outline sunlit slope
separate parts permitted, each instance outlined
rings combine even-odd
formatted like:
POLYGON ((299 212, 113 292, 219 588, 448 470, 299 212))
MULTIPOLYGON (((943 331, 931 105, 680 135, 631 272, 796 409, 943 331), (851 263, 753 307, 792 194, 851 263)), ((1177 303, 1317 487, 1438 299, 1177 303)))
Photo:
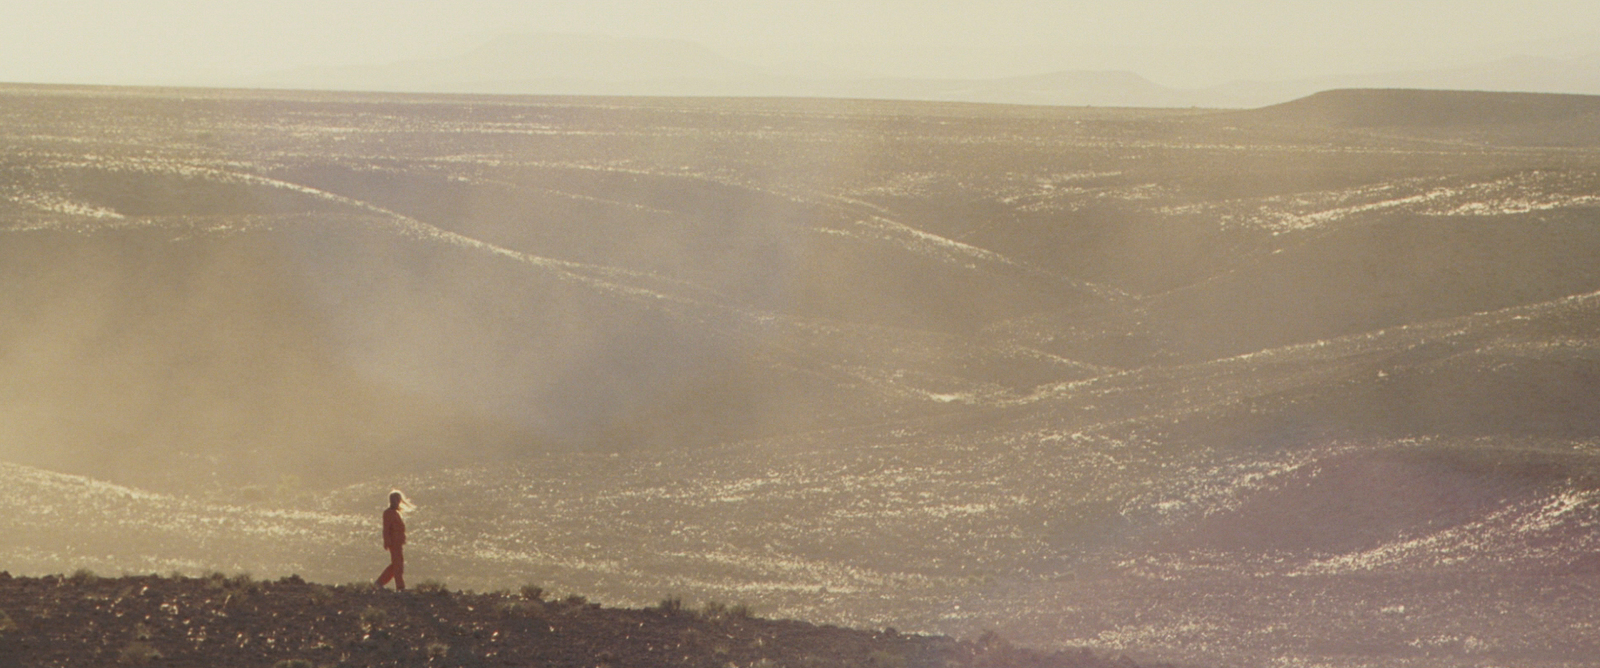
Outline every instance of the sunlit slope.
POLYGON ((285 179, 344 194, 499 246, 547 256, 632 269, 688 282, 749 309, 867 324, 966 334, 994 320, 1022 315, 1041 308, 1103 303, 1117 294, 1046 272, 990 251, 928 233, 882 209, 809 191, 783 192, 739 174, 662 169, 648 166, 561 164, 487 161, 442 166, 430 161, 375 171, 357 163, 288 164, 272 173, 285 179))
POLYGON ((1600 512, 1593 381, 1576 381, 1593 346, 1573 336, 1595 325, 1597 300, 1590 296, 1218 362, 1080 382, 1029 406, 883 430, 842 430, 727 449, 709 460, 678 463, 625 458, 546 463, 515 471, 464 471, 406 483, 437 500, 440 532, 485 538, 466 549, 447 548, 456 572, 518 573, 633 598, 635 589, 688 591, 708 598, 751 598, 807 617, 971 633, 990 624, 1036 643, 1078 643, 1229 661, 1277 656, 1330 657, 1358 650, 1363 624, 1392 621, 1380 651, 1462 657, 1484 642, 1511 656, 1573 660, 1583 649, 1575 634, 1591 608, 1569 606, 1593 545, 1586 528, 1600 512), (1542 612, 1544 627, 1478 618, 1501 596, 1542 612), (1507 401, 1528 386, 1565 387, 1566 400, 1553 408, 1544 400, 1507 401), (1391 382, 1406 382, 1434 405, 1392 405, 1391 382), (1497 375, 1468 386, 1448 370, 1497 365, 1497 375), (1318 605, 1291 606, 1287 593, 1303 587, 1318 605), (1532 577, 1547 583, 1544 595, 1516 584, 1532 577), (465 508, 496 508, 485 526, 465 508), (1504 585, 1483 589, 1482 577, 1504 585))
MULTIPOLYGON (((970 338, 989 321, 1072 304, 1121 309, 1128 298, 899 222, 882 210, 781 178, 754 179, 748 157, 772 136, 793 143, 886 126, 917 129, 914 117, 831 116, 616 107, 580 101, 524 104, 400 101, 389 98, 170 96, 137 92, 20 93, 8 109, 3 191, 7 347, 5 383, 15 459, 72 471, 183 485, 244 478, 270 482, 284 472, 334 481, 344 474, 468 463, 560 448, 696 447, 729 439, 940 412, 1025 396, 1041 385, 1094 375, 1103 369, 1018 345, 970 338), (633 152, 640 137, 656 137, 661 155, 633 152), (705 138, 728 145, 706 154, 705 138)), ((833 154, 812 148, 794 159, 826 163, 833 154)))
POLYGON ((1338 663, 1351 652, 1460 662, 1491 646, 1500 658, 1564 662, 1587 648, 1580 629, 1591 609, 1573 599, 1592 564, 1590 528, 1600 515, 1600 479, 1589 332, 1600 319, 1600 299, 1587 295, 1206 363, 1115 374, 1059 386, 999 407, 881 426, 832 429, 679 453, 563 454, 523 458, 507 465, 419 473, 351 487, 322 498, 286 488, 280 498, 179 500, 16 467, 7 470, 13 532, 36 537, 15 558, 32 564, 55 559, 107 571, 234 563, 266 576, 302 569, 337 582, 371 576, 374 507, 391 485, 399 485, 423 506, 412 516, 414 573, 484 590, 532 582, 638 606, 669 596, 749 602, 764 611, 822 621, 970 634, 989 628, 1043 646, 1078 644, 1227 663, 1290 655, 1338 663), (140 551, 139 560, 103 557, 99 549, 140 531, 159 537, 168 516, 193 517, 184 536, 140 551), (1537 626, 1486 614, 1501 603, 1540 614, 1537 626), (1396 404, 1395 382, 1432 404, 1396 404), (277 503, 304 504, 314 512, 267 513, 277 503), (1454 371, 1487 367, 1495 372, 1478 383, 1454 371), (1559 392, 1515 402, 1531 386, 1559 392), (300 550, 326 555, 308 562, 300 550))
POLYGON ((1592 259, 1600 249, 1596 172, 1589 169, 1554 168, 1388 180, 1354 188, 1193 204, 1165 211, 1125 212, 1119 215, 1144 219, 1126 228, 1169 229, 1196 249, 1187 263, 1129 264, 1150 267, 1204 267, 1187 282, 1154 292, 1129 309, 1071 308, 994 323, 987 330, 996 337, 1061 355, 1119 365, 1197 361, 1541 301, 1600 288, 1600 276, 1592 259), (1186 236, 1196 229, 1249 241, 1227 253, 1218 253, 1212 243, 1186 236))
POLYGON ((1275 349, 1198 364, 1143 369, 1066 384, 1041 394, 1037 419, 1070 425, 1084 419, 1126 419, 1144 430, 1180 429, 1210 435, 1222 447, 1275 450, 1346 437, 1400 438, 1440 434, 1512 438, 1523 436, 1587 437, 1597 429, 1593 387, 1600 379, 1594 364, 1591 333, 1600 323, 1594 292, 1542 303, 1409 325, 1275 349))
MULTIPOLYGON (((1412 661, 1420 665, 1470 665, 1498 661, 1532 665, 1581 665, 1592 648, 1592 608, 1584 592, 1595 568, 1593 528, 1600 514, 1600 454, 1595 450, 1598 372, 1592 335, 1600 314, 1593 294, 1538 305, 1399 328, 1178 369, 1173 379, 1202 398, 1228 387, 1233 398, 1203 409, 1199 399, 1182 400, 1191 407, 1117 428, 1081 431, 1078 441, 1131 436, 1123 452, 1146 452, 1146 470, 1205 452, 1212 463, 1176 475, 1152 474, 1150 495, 1120 509, 1122 519, 1142 518, 1155 525, 1114 550, 1103 568, 1079 566, 1011 590, 1016 632, 1043 638, 1090 632, 1112 647, 1166 647, 1174 656, 1203 654, 1220 663, 1259 663, 1290 655, 1335 665, 1412 661)), ((1130 387, 1163 388, 1133 374, 1090 395, 1109 398, 1130 387)))
POLYGON ((914 415, 1026 395, 1039 385, 1095 375, 1097 368, 1025 349, 978 346, 952 335, 816 320, 744 309, 694 286, 638 272, 549 260, 489 245, 402 218, 309 212, 301 215, 38 220, 0 233, 8 317, 0 326, 8 351, 4 381, 10 459, 65 470, 180 487, 246 481, 272 482, 285 473, 331 482, 372 473, 481 462, 571 446, 607 450, 702 446, 727 439, 914 415))
POLYGON ((36 230, 6 233, 12 313, 4 328, 18 354, 8 356, 12 422, 19 443, 56 442, 58 448, 20 447, 17 458, 49 464, 110 463, 90 455, 114 441, 118 466, 151 472, 175 466, 177 454, 226 467, 298 472, 317 460, 354 473, 370 459, 439 465, 578 443, 625 450, 654 442, 691 446, 746 434, 897 415, 907 410, 1029 390, 1033 384, 1086 375, 1093 369, 1024 351, 981 350, 940 335, 811 323, 747 313, 440 241, 414 238, 372 220, 278 220, 280 227, 216 233, 185 226, 91 232, 36 230))
POLYGON ((924 222, 852 197, 853 190, 912 171, 988 170, 995 152, 1029 144, 1031 137, 971 138, 1014 121, 934 106, 930 117, 905 104, 837 101, 627 100, 568 98, 487 98, 207 92, 188 97, 138 91, 24 91, 4 113, 20 151, 10 159, 8 202, 90 215, 133 215, 281 213, 304 204, 284 200, 319 193, 368 209, 381 209, 501 247, 549 258, 637 270, 690 282, 753 309, 879 325, 967 334, 995 319, 1026 314, 1040 307, 1094 303, 1116 294, 954 239, 924 222), (227 181, 227 188, 193 187, 191 176, 227 181), (243 194, 249 185, 281 184, 287 189, 243 194))
POLYGON ((326 512, 259 507, 263 495, 237 489, 235 497, 209 503, 4 462, 0 467, 0 500, 6 510, 0 524, 8 536, 29 538, 0 542, 0 555, 10 571, 22 573, 59 571, 65 563, 105 572, 237 571, 298 573, 351 577, 351 566, 371 553, 367 517, 326 512))
MULTIPOLYGON (((1433 125, 1376 126, 1300 116, 1284 121, 1279 111, 1213 113, 993 107, 853 101, 633 100, 212 93, 179 98, 152 92, 32 91, 6 110, 13 143, 5 204, 22 213, 43 209, 83 216, 276 213, 347 208, 392 214, 523 254, 649 274, 688 285, 747 310, 986 337, 1092 363, 1123 367, 1198 360, 1592 290, 1583 221, 1595 208, 1595 170, 1581 153, 1505 144, 1474 129, 1492 121, 1471 116, 1500 96, 1445 96, 1428 108, 1433 125), (1474 278, 1511 273, 1500 283, 1438 299, 1456 270, 1474 278), (1410 250, 1428 261, 1412 266, 1410 250)), ((1354 91, 1310 97, 1300 105, 1337 115, 1342 96, 1401 109, 1416 91, 1354 91)), ((1562 111, 1550 123, 1581 126, 1587 97, 1551 96, 1562 111)))

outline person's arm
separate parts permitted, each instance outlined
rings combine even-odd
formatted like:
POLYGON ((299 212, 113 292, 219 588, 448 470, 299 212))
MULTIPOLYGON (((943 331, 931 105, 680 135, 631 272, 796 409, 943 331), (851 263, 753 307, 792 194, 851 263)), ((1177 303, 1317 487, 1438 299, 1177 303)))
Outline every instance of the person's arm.
POLYGON ((383 545, 384 549, 392 549, 397 545, 396 540, 396 522, 398 519, 397 513, 391 509, 385 511, 383 515, 383 545))

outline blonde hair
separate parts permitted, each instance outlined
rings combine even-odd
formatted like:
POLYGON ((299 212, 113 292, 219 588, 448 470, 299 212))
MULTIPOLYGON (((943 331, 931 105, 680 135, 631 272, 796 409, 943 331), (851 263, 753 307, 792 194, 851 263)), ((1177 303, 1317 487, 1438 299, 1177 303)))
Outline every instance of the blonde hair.
POLYGON ((408 512, 416 509, 416 506, 410 502, 408 498, 398 489, 393 489, 390 493, 391 505, 402 511, 408 512), (394 504, 393 500, 397 495, 400 499, 398 504, 394 504))

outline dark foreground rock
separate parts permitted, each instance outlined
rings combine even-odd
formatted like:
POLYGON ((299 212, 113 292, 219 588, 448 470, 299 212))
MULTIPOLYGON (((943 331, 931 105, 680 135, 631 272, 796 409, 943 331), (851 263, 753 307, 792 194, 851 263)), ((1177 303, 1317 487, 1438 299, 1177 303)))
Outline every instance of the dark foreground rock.
POLYGON ((574 596, 561 601, 545 601, 522 594, 453 592, 427 585, 402 594, 359 585, 329 586, 289 578, 261 583, 246 576, 197 578, 148 576, 101 578, 86 574, 29 578, 0 573, 0 666, 104 666, 115 665, 319 668, 326 666, 640 666, 771 667, 794 666, 1061 668, 1136 667, 1127 657, 1107 658, 1082 650, 1046 654, 1015 647, 991 633, 976 640, 859 630, 756 618, 738 608, 709 607, 695 612, 668 601, 651 609, 607 609, 574 596))

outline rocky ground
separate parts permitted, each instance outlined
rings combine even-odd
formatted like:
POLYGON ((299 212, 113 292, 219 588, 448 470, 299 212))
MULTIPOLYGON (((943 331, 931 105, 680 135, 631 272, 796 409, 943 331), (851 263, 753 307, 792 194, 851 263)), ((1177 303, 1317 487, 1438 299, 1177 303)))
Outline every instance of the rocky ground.
POLYGON ((312 668, 331 666, 639 666, 775 667, 785 666, 938 667, 1137 668, 1128 657, 1109 658, 1083 650, 1046 654, 1016 647, 992 633, 975 640, 901 634, 892 629, 869 631, 753 617, 747 609, 710 604, 693 611, 672 598, 648 609, 606 608, 575 595, 547 602, 540 591, 481 593, 451 591, 436 583, 424 583, 403 594, 362 585, 327 586, 291 577, 271 582, 256 581, 245 575, 191 577, 131 576, 104 579, 82 571, 72 576, 16 577, 0 572, 0 665, 49 667, 123 665, 312 668))

